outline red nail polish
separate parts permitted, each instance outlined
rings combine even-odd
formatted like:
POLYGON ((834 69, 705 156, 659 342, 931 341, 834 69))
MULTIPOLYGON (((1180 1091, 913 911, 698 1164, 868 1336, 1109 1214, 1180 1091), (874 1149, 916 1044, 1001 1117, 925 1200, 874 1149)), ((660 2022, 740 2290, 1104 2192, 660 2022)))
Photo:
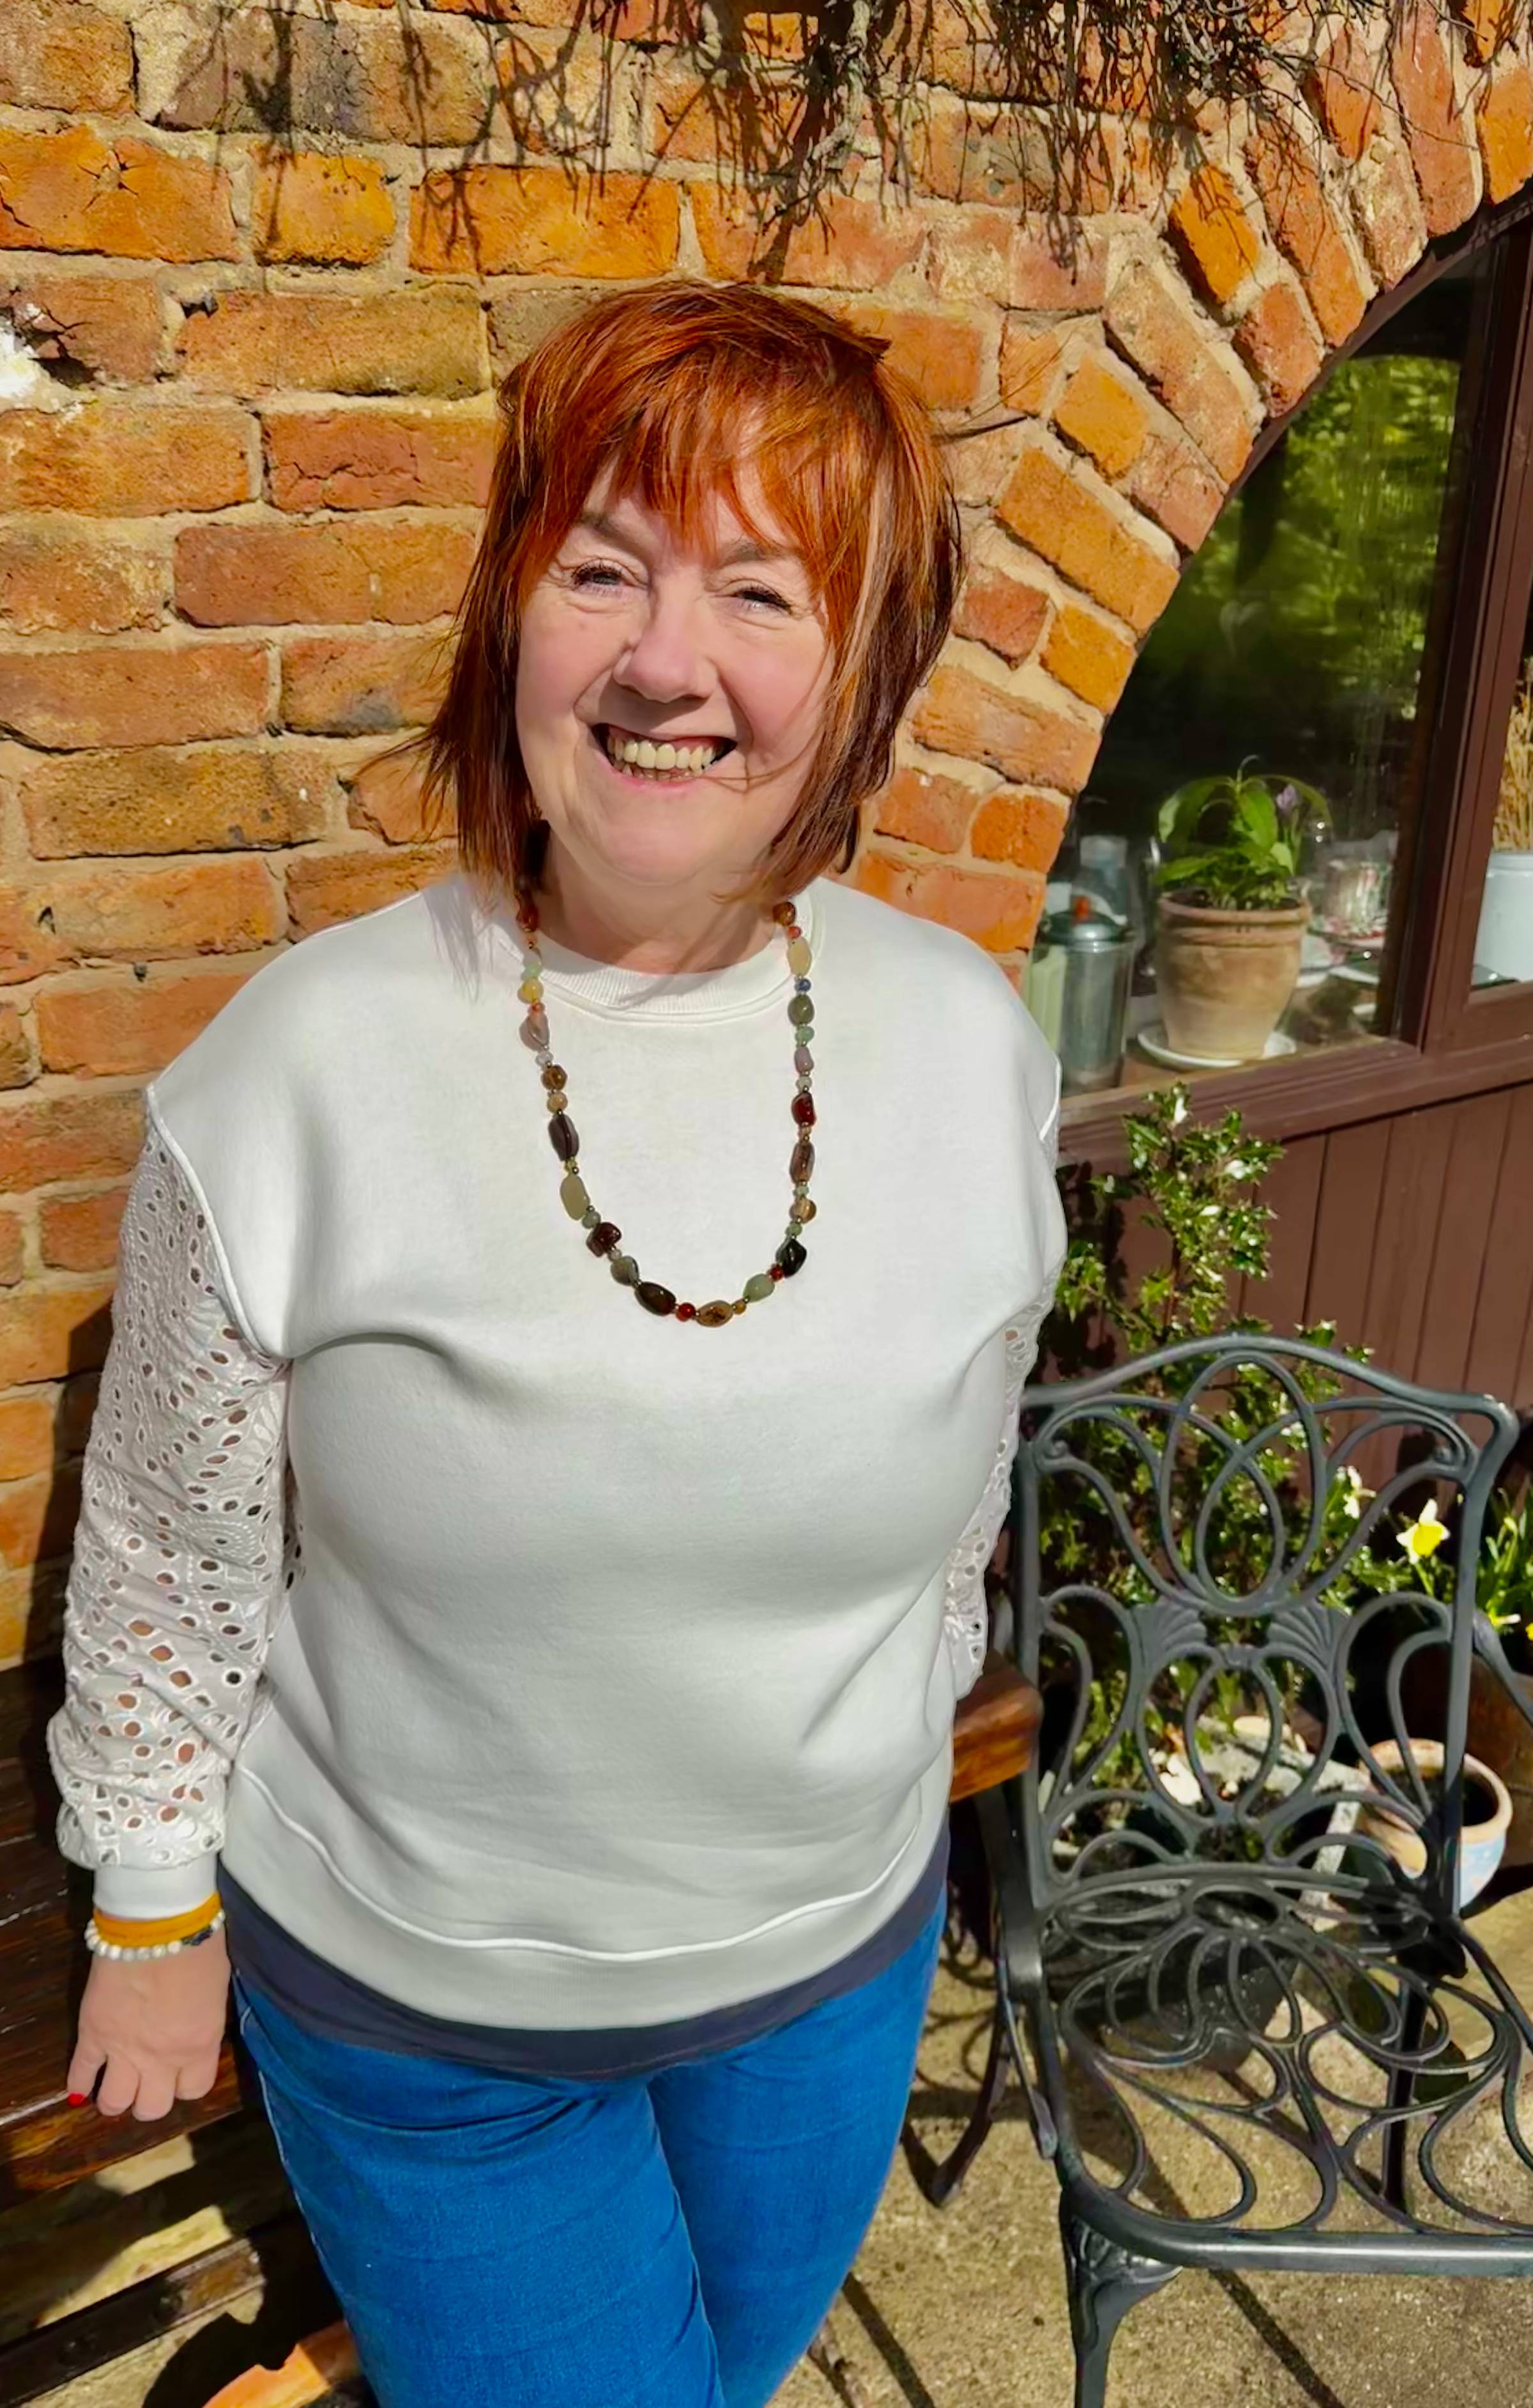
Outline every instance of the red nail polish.
POLYGON ((70 2092, 68 2096, 68 2103, 75 2107, 86 2102, 88 2094, 70 2092))

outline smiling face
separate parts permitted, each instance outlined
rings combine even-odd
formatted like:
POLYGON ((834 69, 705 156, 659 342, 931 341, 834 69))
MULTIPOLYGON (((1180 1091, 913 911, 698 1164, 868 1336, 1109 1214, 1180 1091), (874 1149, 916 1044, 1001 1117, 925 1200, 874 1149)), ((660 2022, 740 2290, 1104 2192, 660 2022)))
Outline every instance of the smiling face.
MULTIPOLYGON (((602 479, 527 601, 521 623, 515 697, 517 737, 534 797, 550 828, 552 880, 566 901, 579 890, 588 916, 618 929, 717 922, 711 892, 749 876, 798 802, 820 728, 832 651, 804 562, 789 549, 763 553, 724 497, 715 496, 696 552, 682 547, 666 523, 636 494, 613 498, 602 479), (655 762, 637 745, 681 748, 682 759, 655 762)), ((741 496, 770 546, 786 545, 749 473, 741 475, 741 496)))

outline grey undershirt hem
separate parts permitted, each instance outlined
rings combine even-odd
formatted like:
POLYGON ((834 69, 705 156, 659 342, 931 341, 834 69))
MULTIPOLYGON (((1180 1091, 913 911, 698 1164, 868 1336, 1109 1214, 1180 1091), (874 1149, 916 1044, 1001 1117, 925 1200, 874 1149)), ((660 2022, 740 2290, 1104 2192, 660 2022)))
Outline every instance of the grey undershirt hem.
POLYGON ((264 1994, 310 2033, 377 2050, 436 2057, 531 2076, 615 2078, 652 2072, 683 2059, 734 2048, 864 1983, 884 1970, 913 1942, 946 1890, 950 1823, 946 1816, 922 1877, 887 1923, 836 1965, 779 1990, 698 2016, 662 2025, 601 2030, 511 2029, 438 2018, 388 1998, 322 1959, 286 1931, 219 1864, 217 1879, 231 1964, 247 1988, 264 1994))

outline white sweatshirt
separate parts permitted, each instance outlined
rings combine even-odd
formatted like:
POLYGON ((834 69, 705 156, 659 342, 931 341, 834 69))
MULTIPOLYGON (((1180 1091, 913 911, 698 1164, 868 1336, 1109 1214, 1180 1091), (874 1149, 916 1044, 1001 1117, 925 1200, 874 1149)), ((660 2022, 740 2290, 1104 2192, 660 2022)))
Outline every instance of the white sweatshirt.
MULTIPOLYGON (((982 1573, 1006 1509, 1019 1399, 1066 1244, 1053 1169, 1058 1066, 998 967, 968 940, 825 877, 797 898, 813 959, 816 1206, 802 1269, 720 1330, 653 1317, 614 1281, 563 1208, 537 1063, 520 1039, 520 941, 510 907, 486 915, 465 874, 309 938, 258 970, 147 1091, 148 1133, 122 1230, 113 1334, 87 1455, 64 1632, 68 1697, 48 1729, 64 1855, 93 1870, 104 1912, 171 1915, 209 1895, 216 1857, 290 1934, 365 1985, 425 2014, 502 2027, 580 2029, 673 2021, 768 1993, 838 1961, 889 1918, 925 1866, 949 1803, 953 1713, 985 1652, 982 1573)), ((790 1196, 793 979, 776 932, 765 951, 719 971, 666 977, 595 962, 544 939, 546 1005, 590 1196, 650 1278, 696 1300, 735 1296, 781 1243, 790 1196)))

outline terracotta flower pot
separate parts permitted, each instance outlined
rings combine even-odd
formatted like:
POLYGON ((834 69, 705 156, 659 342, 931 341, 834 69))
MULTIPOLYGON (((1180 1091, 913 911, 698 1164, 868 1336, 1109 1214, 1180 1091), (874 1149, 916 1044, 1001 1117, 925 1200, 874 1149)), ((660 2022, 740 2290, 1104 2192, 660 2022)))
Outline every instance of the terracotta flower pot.
POLYGON ((1176 1052, 1213 1058, 1259 1059, 1294 992, 1300 968, 1302 940, 1311 912, 1307 901, 1281 910, 1218 910, 1190 904, 1166 894, 1160 897, 1156 959, 1157 983, 1167 1037, 1176 1052))
MULTIPOLYGON (((1456 1902, 1461 1909, 1491 1880, 1504 1855, 1512 1812, 1512 1800, 1499 1776, 1476 1758, 1466 1754, 1463 1799, 1463 1821, 1456 1902)), ((1384 1849, 1410 1877, 1418 1878, 1426 1867, 1426 1849, 1416 1828, 1383 1793, 1369 1790, 1359 1810, 1356 1828, 1384 1849)), ((1411 1739, 1410 1744, 1416 1770, 1427 1786, 1441 1774, 1444 1752, 1440 1742, 1411 1739)), ((1399 1743, 1390 1741, 1376 1745, 1372 1752, 1382 1771, 1398 1776, 1404 1768, 1399 1743)))
MULTIPOLYGON (((1512 1811, 1505 1859, 1509 1866, 1518 1867, 1533 1862, 1533 1728, 1493 1672, 1477 1659, 1471 1667, 1469 1743, 1476 1756, 1498 1773, 1511 1797, 1512 1811)), ((1533 1707, 1533 1677, 1512 1669, 1512 1677, 1519 1694, 1533 1707)))

